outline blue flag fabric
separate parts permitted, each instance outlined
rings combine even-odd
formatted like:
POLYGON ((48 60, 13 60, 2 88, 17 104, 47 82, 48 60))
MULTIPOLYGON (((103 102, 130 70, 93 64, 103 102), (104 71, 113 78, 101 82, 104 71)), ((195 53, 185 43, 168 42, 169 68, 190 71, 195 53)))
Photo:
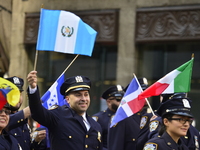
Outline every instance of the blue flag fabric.
POLYGON ((73 54, 77 54, 91 56, 96 38, 97 32, 91 27, 87 24, 82 21, 79 17, 72 13, 67 11, 59 10, 53 10, 41 9, 40 20, 39 29, 38 34, 37 45, 36 49, 38 50, 59 52, 73 54))
POLYGON ((54 104, 58 105, 62 106, 62 105, 66 104, 64 99, 63 95, 60 94, 60 88, 62 84, 64 81, 64 74, 60 76, 48 90, 41 98, 43 106, 48 109, 53 105, 56 105, 54 104))

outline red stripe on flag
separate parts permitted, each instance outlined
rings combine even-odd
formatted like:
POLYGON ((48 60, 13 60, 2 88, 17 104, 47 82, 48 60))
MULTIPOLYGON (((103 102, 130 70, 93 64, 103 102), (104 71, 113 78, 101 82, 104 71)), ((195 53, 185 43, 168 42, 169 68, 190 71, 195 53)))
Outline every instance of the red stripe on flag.
POLYGON ((157 82, 155 83, 151 86, 148 88, 143 92, 139 95, 139 99, 148 98, 148 97, 160 95, 169 85, 170 84, 165 83, 161 83, 157 82))
POLYGON ((137 97, 136 99, 129 101, 128 104, 130 108, 134 114, 141 110, 143 107, 145 103, 145 99, 139 100, 137 97))
POLYGON ((6 98, 2 92, 1 90, 0 93, 0 110, 3 108, 7 101, 6 98))

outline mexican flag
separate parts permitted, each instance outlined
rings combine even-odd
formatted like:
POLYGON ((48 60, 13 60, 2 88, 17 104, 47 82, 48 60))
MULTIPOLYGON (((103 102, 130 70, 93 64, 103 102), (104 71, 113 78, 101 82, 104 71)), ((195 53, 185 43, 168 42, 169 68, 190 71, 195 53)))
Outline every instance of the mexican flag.
POLYGON ((194 58, 191 59, 191 60, 182 65, 176 69, 172 71, 163 77, 148 88, 139 95, 139 99, 147 98, 152 96, 156 96, 162 94, 166 94, 184 92, 189 92, 190 90, 191 77, 193 64, 194 58))

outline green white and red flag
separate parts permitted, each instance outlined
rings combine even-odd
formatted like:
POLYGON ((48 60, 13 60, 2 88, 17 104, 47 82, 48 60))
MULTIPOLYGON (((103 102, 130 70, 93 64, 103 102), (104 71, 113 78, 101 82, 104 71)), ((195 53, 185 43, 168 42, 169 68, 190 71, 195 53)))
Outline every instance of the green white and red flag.
POLYGON ((167 94, 183 92, 189 92, 190 90, 191 79, 193 63, 194 59, 193 57, 191 60, 185 63, 176 69, 172 71, 163 77, 148 88, 139 95, 139 99, 147 98, 152 96, 156 96, 162 94, 167 94))

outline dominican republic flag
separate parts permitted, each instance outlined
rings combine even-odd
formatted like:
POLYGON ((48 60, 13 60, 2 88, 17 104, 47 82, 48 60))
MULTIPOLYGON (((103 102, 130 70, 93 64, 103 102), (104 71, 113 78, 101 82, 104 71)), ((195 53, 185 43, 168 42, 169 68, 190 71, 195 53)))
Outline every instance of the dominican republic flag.
POLYGON ((138 100, 138 95, 143 91, 136 77, 134 77, 128 87, 126 92, 125 93, 124 97, 123 97, 119 106, 117 110, 115 115, 111 121, 111 123, 110 128, 115 125, 115 124, 132 115, 136 113, 142 109, 146 101, 145 99, 141 100, 138 100))
POLYGON ((63 96, 63 95, 60 94, 60 88, 62 84, 64 81, 64 74, 62 74, 53 84, 48 90, 41 98, 43 107, 45 107, 47 109, 51 108, 51 106, 56 104, 57 105, 61 106, 68 103, 66 101, 63 96))
POLYGON ((41 9, 40 20, 38 35, 37 44, 36 50, 47 51, 52 51, 66 53, 73 54, 77 54, 91 56, 92 54, 93 49, 97 33, 95 30, 81 20, 79 17, 72 13, 67 11, 57 10, 53 10, 41 9))
POLYGON ((172 71, 159 80, 149 87, 143 92, 139 95, 139 99, 147 98, 152 96, 156 96, 162 94, 167 94, 183 92, 189 92, 190 90, 191 79, 193 63, 194 59, 193 57, 191 60, 185 63, 176 69, 172 71))

